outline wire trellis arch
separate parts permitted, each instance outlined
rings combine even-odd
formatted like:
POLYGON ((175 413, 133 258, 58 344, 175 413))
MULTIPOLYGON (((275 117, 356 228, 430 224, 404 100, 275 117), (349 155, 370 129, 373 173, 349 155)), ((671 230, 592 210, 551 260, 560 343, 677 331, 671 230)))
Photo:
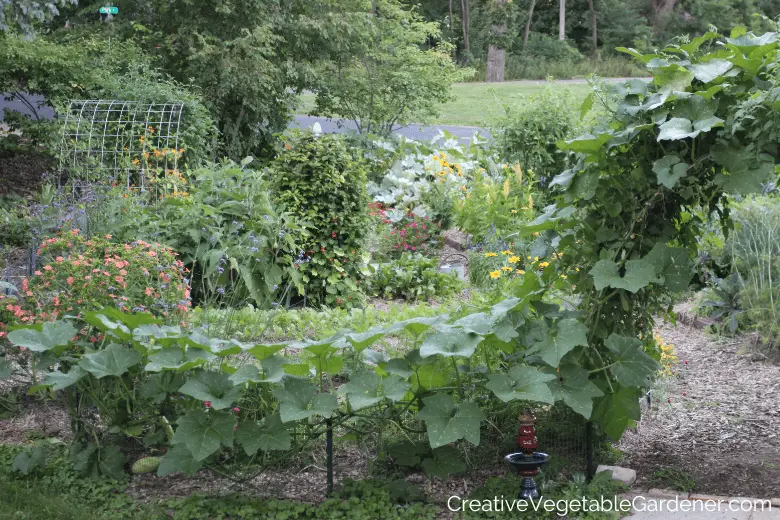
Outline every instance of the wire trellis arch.
POLYGON ((185 149, 180 148, 179 137, 184 103, 178 102, 155 103, 115 100, 71 100, 65 114, 60 145, 58 184, 62 187, 64 179, 73 184, 125 185, 129 189, 147 190, 154 183, 169 176, 181 178, 178 165, 185 149))

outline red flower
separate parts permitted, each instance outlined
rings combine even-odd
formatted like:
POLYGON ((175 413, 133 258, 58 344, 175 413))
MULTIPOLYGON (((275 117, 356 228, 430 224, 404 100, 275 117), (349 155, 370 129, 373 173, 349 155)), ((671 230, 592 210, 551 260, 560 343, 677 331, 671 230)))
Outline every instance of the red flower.
POLYGON ((210 408, 212 407, 212 403, 209 401, 204 401, 203 403, 205 407, 210 408))

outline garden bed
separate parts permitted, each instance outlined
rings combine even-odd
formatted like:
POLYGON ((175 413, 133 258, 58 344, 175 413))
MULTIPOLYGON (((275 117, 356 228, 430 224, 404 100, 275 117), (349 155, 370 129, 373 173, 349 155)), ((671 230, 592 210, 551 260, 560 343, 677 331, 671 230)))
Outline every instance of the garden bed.
POLYGON ((755 360, 749 340, 745 337, 714 339, 701 330, 684 325, 662 324, 659 335, 674 346, 679 359, 673 375, 660 382, 653 391, 653 407, 646 414, 636 430, 627 432, 618 446, 627 456, 624 464, 637 470, 639 485, 670 488, 696 484, 694 490, 712 494, 763 497, 776 496, 780 486, 780 365, 755 360))

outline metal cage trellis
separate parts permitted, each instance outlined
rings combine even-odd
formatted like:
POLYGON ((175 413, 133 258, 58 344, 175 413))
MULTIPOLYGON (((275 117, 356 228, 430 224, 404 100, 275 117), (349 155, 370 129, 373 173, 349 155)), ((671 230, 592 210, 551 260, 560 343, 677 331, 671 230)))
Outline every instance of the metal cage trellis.
POLYGON ((125 184, 128 189, 146 189, 151 181, 171 172, 178 174, 178 163, 184 151, 179 146, 179 132, 184 104, 179 102, 159 103, 113 100, 72 100, 69 104, 63 123, 59 162, 59 184, 66 178, 70 181, 97 184, 125 184))

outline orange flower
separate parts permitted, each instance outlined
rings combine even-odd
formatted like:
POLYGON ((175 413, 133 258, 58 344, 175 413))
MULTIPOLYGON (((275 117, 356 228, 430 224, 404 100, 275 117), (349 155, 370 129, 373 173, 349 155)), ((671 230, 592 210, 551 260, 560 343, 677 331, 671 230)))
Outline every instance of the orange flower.
POLYGON ((47 265, 42 268, 46 271, 51 271, 53 269, 52 266, 48 265, 47 265))
POLYGON ((68 285, 72 285, 74 281, 74 279, 71 275, 71 277, 68 277, 66 281, 67 281, 68 285))

